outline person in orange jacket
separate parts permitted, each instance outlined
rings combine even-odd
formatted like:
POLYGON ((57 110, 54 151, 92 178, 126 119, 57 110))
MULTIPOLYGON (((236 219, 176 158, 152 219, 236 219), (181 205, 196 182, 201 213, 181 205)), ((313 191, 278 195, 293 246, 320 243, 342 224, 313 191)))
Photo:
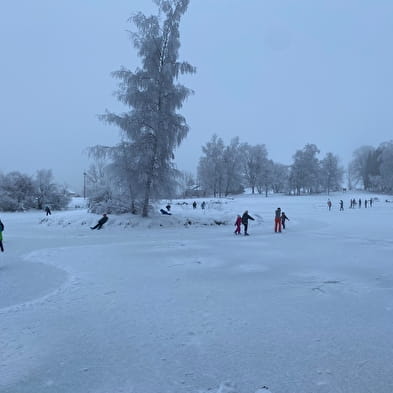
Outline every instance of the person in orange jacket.
POLYGON ((275 232, 281 232, 281 208, 277 208, 275 211, 275 226, 274 228, 275 232))

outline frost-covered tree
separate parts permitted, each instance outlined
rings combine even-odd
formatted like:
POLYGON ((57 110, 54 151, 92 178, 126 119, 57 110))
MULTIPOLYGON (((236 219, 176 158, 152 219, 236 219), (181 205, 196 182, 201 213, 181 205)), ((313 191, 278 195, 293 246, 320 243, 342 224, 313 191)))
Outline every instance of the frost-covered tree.
POLYGON ((342 186, 344 170, 339 164, 339 160, 338 156, 334 155, 333 153, 329 152, 321 162, 320 174, 321 178, 321 184, 324 189, 329 195, 330 191, 337 191, 342 186))
POLYGON ((393 141, 383 143, 380 147, 381 155, 380 173, 382 185, 383 188, 382 191, 389 192, 393 192, 393 141))
POLYGON ((137 50, 143 64, 133 72, 125 68, 113 73, 114 77, 120 80, 117 96, 120 101, 129 107, 129 112, 121 114, 107 113, 101 117, 106 122, 117 125, 123 132, 124 138, 128 140, 136 155, 135 159, 138 163, 139 179, 143 184, 142 209, 142 216, 147 216, 150 200, 158 196, 170 186, 174 185, 173 179, 176 174, 173 162, 175 149, 187 135, 189 128, 184 117, 180 115, 178 111, 192 91, 177 82, 180 74, 195 73, 195 68, 186 62, 178 62, 178 56, 180 45, 179 29, 181 17, 187 9, 190 0, 154 0, 160 10, 158 16, 146 16, 139 12, 131 18, 138 31, 131 34, 134 46, 137 50))
POLYGON ((223 157, 224 186, 224 195, 227 196, 230 194, 237 194, 244 191, 242 184, 243 172, 243 156, 238 137, 236 137, 231 140, 229 145, 224 148, 223 157))
POLYGON ((252 193, 254 194, 258 179, 260 179, 260 175, 263 170, 263 168, 267 166, 268 160, 268 154, 265 145, 258 145, 252 146, 247 143, 242 144, 243 162, 242 160, 243 166, 244 176, 247 184, 251 189, 252 193))
POLYGON ((187 190, 189 190, 197 184, 194 174, 186 171, 182 171, 184 172, 181 172, 179 177, 178 180, 178 190, 177 195, 181 195, 184 196, 187 192, 187 190))
POLYGON ((273 175, 274 177, 274 164, 272 160, 266 160, 266 161, 262 167, 258 174, 256 183, 258 192, 260 195, 263 191, 264 192, 266 197, 268 196, 269 189, 271 189, 274 180, 273 175))
POLYGON ((16 171, 14 171, 2 176, 0 182, 0 210, 9 211, 23 210, 35 207, 34 192, 35 191, 33 179, 29 176, 16 171))
POLYGON ((67 190, 65 186, 61 186, 55 183, 53 174, 52 170, 42 169, 37 171, 36 175, 33 181, 34 187, 34 197, 36 201, 36 207, 39 209, 43 209, 47 205, 54 209, 61 209, 67 207, 71 199, 67 190))
POLYGON ((36 208, 41 209, 46 205, 50 205, 52 209, 60 209, 66 207, 69 203, 71 198, 66 187, 57 185, 54 181, 53 175, 51 170, 42 169, 37 172, 35 178, 15 171, 5 175, 0 175, 0 210, 13 211, 36 208))
POLYGON ((97 146, 89 150, 89 155, 95 158, 95 164, 91 166, 87 173, 89 188, 89 196, 90 210, 99 213, 109 212, 109 211, 118 213, 129 212, 136 214, 138 202, 142 196, 143 185, 140 180, 140 172, 138 168, 138 153, 135 149, 135 144, 123 141, 117 145, 112 147, 102 146, 97 146))
POLYGON ((315 144, 306 144, 302 150, 298 150, 293 157, 294 161, 291 167, 290 182, 297 195, 300 195, 301 191, 308 193, 311 193, 317 190, 319 186, 319 168, 320 170, 319 161, 316 155, 320 152, 315 144))
POLYGON ((198 168, 198 180, 200 185, 206 192, 214 195, 214 197, 220 197, 223 195, 224 185, 224 168, 223 161, 225 146, 223 140, 216 135, 213 135, 210 141, 204 146, 202 146, 202 151, 204 155, 200 158, 198 168))
POLYGON ((370 177, 373 171, 372 168, 372 158, 375 152, 375 148, 371 146, 362 146, 354 151, 353 155, 353 159, 350 164, 353 175, 356 182, 361 182, 365 190, 368 190, 371 186, 370 177))
POLYGON ((53 181, 53 175, 51 170, 42 169, 37 171, 34 183, 35 183, 35 195, 37 203, 37 209, 43 209, 46 204, 47 204, 51 194, 55 191, 56 186, 53 181))
POLYGON ((288 191, 289 185, 289 166, 287 165, 282 164, 278 163, 273 163, 272 174, 272 186, 273 192, 278 193, 288 191))

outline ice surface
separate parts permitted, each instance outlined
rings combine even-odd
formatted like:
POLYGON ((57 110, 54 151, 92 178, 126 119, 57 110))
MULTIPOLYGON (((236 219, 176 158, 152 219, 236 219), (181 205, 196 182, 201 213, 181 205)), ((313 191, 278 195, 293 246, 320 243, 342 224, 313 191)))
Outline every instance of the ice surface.
POLYGON ((393 384, 393 277, 392 204, 383 203, 385 196, 371 208, 338 210, 338 200, 370 196, 364 194, 330 195, 333 205, 332 212, 327 211, 326 196, 300 197, 247 195, 236 198, 208 201, 206 210, 172 201, 172 216, 163 216, 158 213, 147 219, 130 215, 110 217, 101 232, 88 229, 99 217, 80 209, 58 212, 47 218, 40 212, 16 213, 0 213, 6 228, 4 235, 5 252, 0 255, 0 393, 7 393, 296 393, 391 393, 393 384), (249 237, 233 235, 235 218, 246 209, 256 220, 250 222, 249 237), (282 234, 273 233, 274 210, 280 206, 291 220, 282 234))

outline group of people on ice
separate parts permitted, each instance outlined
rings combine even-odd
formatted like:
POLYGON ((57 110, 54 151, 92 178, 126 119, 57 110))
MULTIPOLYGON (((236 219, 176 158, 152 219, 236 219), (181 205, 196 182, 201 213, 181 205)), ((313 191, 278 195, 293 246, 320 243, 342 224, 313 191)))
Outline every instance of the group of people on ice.
MULTIPOLYGON (((355 198, 354 198, 350 200, 350 207, 348 208, 355 208, 358 203, 358 207, 361 208, 362 206, 362 200, 360 197, 357 202, 355 198)), ((373 199, 371 197, 368 201, 368 199, 364 199, 363 203, 365 208, 370 207, 372 207, 373 203, 373 199)), ((341 200, 339 202, 339 210, 342 211, 344 210, 344 202, 345 201, 341 200)), ((330 211, 332 207, 332 203, 330 199, 329 198, 327 202, 328 210, 330 211)))
MULTIPOLYGON (((237 235, 241 235, 241 225, 245 226, 244 227, 244 235, 247 236, 249 235, 248 230, 248 220, 254 220, 254 218, 248 214, 248 210, 246 210, 241 217, 239 214, 236 219, 235 224, 236 228, 234 233, 237 235)), ((274 229, 276 233, 282 231, 282 229, 285 229, 285 221, 289 219, 284 212, 281 211, 281 208, 277 208, 275 212, 275 222, 274 229)))

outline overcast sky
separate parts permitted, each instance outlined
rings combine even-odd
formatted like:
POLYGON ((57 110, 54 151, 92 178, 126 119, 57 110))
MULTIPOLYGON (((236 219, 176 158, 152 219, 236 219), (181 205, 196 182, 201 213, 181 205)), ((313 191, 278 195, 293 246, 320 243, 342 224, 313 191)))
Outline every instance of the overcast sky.
MULTIPOLYGON (((381 142, 392 139, 393 103, 393 0, 192 0, 182 22, 180 60, 185 60, 197 67, 197 74, 182 79, 183 83, 195 91, 181 110, 191 128, 189 135, 176 153, 176 162, 179 169, 195 172, 203 145, 216 133, 227 143, 236 136, 251 144, 266 144, 271 159, 289 164, 295 151, 308 143, 314 143, 321 149, 321 158, 329 151, 339 155, 343 164, 348 162, 354 149, 365 144, 376 146, 381 142)), ((98 144, 112 145, 119 141, 119 131, 100 122, 96 117, 107 109, 117 112, 125 110, 112 95, 118 84, 109 74, 123 66, 133 70, 140 64, 125 30, 134 30, 126 20, 135 12, 155 13, 156 8, 151 0, 20 0, 2 2, 0 9, 0 119, 1 172, 6 173, 16 170, 32 175, 39 169, 52 169, 58 183, 64 183, 81 192, 84 171, 90 166, 85 148, 98 144)))

